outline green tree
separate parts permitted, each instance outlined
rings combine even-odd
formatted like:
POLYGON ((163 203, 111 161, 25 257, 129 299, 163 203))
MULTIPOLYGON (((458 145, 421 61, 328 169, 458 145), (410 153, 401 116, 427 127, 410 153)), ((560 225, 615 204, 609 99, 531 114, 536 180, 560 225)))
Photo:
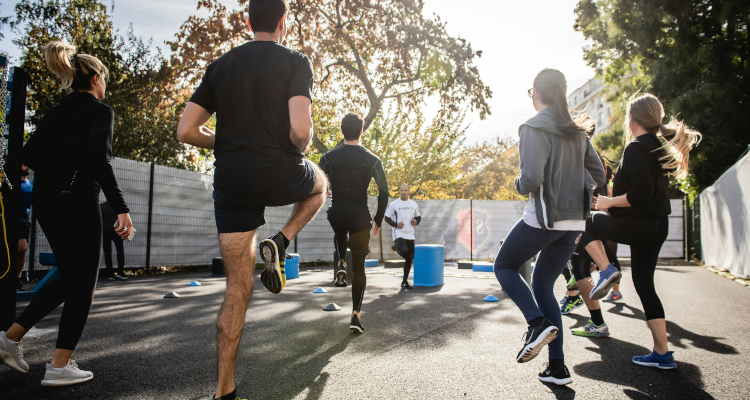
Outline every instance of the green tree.
MULTIPOLYGON (((416 113, 428 95, 439 95, 445 109, 457 114, 464 103, 474 110, 479 110, 481 119, 490 113, 486 99, 492 96, 490 89, 484 85, 474 64, 474 58, 482 56, 466 40, 449 35, 439 17, 432 19, 423 17, 423 0, 291 0, 290 4, 289 29, 285 44, 306 54, 313 63, 316 79, 316 102, 321 100, 330 108, 324 112, 343 115, 343 110, 355 110, 365 115, 365 129, 370 128, 387 99, 396 99, 405 112, 416 113)), ((206 18, 191 17, 184 23, 171 45, 173 52, 171 63, 178 68, 178 81, 186 85, 196 85, 207 65, 233 47, 251 38, 245 22, 247 0, 238 0, 241 10, 229 11, 216 0, 200 0, 197 5, 210 13, 206 18)), ((327 151, 331 144, 325 142, 325 127, 323 137, 314 136, 314 147, 321 153, 327 151)))
POLYGON ((104 4, 96 0, 21 0, 15 7, 16 17, 10 25, 20 37, 13 42, 22 49, 22 65, 30 76, 27 106, 31 112, 27 113, 27 120, 33 132, 46 112, 58 104, 67 94, 60 89, 60 81, 46 69, 42 47, 53 40, 61 40, 77 46, 79 52, 96 56, 109 68, 110 77, 107 87, 107 96, 103 101, 115 110, 115 124, 113 150, 114 156, 143 161, 154 159, 160 164, 195 168, 197 163, 188 161, 186 147, 177 141, 175 133, 180 115, 173 99, 171 70, 159 50, 152 50, 150 41, 145 42, 133 34, 132 26, 124 38, 113 30, 111 16, 104 4))
MULTIPOLYGON (((750 142, 750 121, 746 117, 750 109, 750 94, 748 24, 750 17, 750 3, 743 1, 713 0, 648 0, 635 2, 624 0, 581 0, 576 9, 577 18, 575 28, 593 43, 585 49, 585 59, 609 82, 619 83, 631 73, 634 64, 638 74, 633 75, 643 80, 641 89, 659 96, 670 114, 676 114, 705 135, 701 144, 691 152, 690 184, 699 189, 709 186, 730 166, 735 162, 750 142)), ((623 90, 622 96, 628 95, 628 90, 623 90)))
MULTIPOLYGON (((362 145, 381 158, 389 184, 390 196, 397 197, 400 184, 410 183, 412 194, 425 199, 443 199, 450 198, 457 184, 458 170, 466 128, 463 124, 465 113, 442 110, 428 123, 421 112, 409 113, 398 107, 394 109, 389 106, 373 123, 371 127, 363 136, 362 145)), ((374 184, 371 188, 371 195, 376 193, 374 184)))
POLYGON ((515 188, 514 180, 520 172, 520 163, 517 140, 509 138, 502 138, 498 137, 491 140, 487 140, 473 145, 467 146, 463 149, 459 170, 459 184, 455 187, 452 197, 464 199, 491 200, 524 200, 529 197, 518 194, 515 188))

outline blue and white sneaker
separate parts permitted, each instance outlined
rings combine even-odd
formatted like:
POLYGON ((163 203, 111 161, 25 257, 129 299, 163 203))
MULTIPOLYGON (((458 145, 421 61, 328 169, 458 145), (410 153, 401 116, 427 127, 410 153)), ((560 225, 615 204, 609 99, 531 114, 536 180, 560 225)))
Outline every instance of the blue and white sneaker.
POLYGON ((620 271, 617 270, 613 263, 610 263, 607 269, 600 272, 598 282, 594 286, 590 294, 591 300, 599 300, 605 297, 616 283, 618 283, 622 275, 620 271))
POLYGON ((652 353, 648 355, 642 356, 634 356, 632 360, 635 364, 662 369, 672 369, 676 368, 676 364, 673 355, 673 351, 669 351, 662 355, 652 350, 652 353))

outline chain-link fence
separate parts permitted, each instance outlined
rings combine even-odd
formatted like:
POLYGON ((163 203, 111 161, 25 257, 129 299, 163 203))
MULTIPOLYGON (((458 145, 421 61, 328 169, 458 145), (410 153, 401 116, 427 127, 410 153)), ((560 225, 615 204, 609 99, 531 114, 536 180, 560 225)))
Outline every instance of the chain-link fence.
MULTIPOLYGON (((218 237, 214 217, 212 190, 213 176, 136 161, 115 158, 113 162, 115 173, 129 207, 134 226, 138 232, 132 242, 125 242, 125 268, 165 266, 209 265, 213 257, 219 257, 218 237), (149 246, 149 201, 151 197, 151 225, 149 246)), ((446 258, 450 260, 466 259, 483 260, 494 258, 503 239, 523 213, 524 201, 456 200, 416 200, 423 220, 415 229, 416 244, 440 244, 445 246, 446 258)), ((300 233, 290 245, 289 252, 299 253, 303 262, 332 261, 334 252, 333 231, 328 223, 326 211, 331 203, 328 199, 320 213, 300 233)), ((682 200, 672 200, 673 214, 670 218, 670 237, 662 250, 661 257, 683 258, 683 225, 682 200)), ((380 235, 371 235, 369 258, 384 259, 400 258, 392 249, 392 229, 385 222, 380 235)), ((267 208, 265 214, 266 224, 258 229, 258 238, 268 237, 281 229, 292 210, 290 206, 267 208)), ((38 260, 38 253, 51 251, 42 231, 37 223, 34 260, 38 260)), ((629 257, 629 247, 620 245, 619 256, 629 257)), ((374 214, 377 200, 370 197, 369 206, 374 214)), ((35 261, 34 270, 48 269, 35 261)))

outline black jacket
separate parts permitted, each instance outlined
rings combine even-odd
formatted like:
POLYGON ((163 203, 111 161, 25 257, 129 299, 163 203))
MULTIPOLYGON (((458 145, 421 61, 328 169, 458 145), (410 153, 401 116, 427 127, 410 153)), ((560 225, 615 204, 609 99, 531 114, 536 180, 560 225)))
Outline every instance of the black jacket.
POLYGON ((665 217, 671 214, 667 170, 663 169, 659 158, 667 153, 659 148, 663 145, 655 134, 645 134, 636 138, 626 146, 621 165, 614 178, 613 196, 626 195, 631 207, 614 207, 608 210, 610 214, 620 217, 643 218, 654 218, 665 217))
POLYGON ((97 199, 102 189, 112 209, 118 214, 130 212, 116 180, 111 162, 114 119, 114 112, 110 107, 97 100, 92 94, 83 92, 74 92, 65 97, 59 105, 49 111, 43 118, 36 131, 25 145, 22 154, 22 162, 35 172, 35 197, 54 197, 62 195, 94 195, 97 199))

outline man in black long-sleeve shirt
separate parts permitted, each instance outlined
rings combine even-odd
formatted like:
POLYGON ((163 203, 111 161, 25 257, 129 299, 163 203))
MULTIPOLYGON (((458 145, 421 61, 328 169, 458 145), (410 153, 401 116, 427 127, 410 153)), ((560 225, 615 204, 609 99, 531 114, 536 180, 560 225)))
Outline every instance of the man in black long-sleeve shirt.
POLYGON ((352 291, 353 309, 350 327, 352 332, 361 333, 365 330, 360 321, 360 312, 362 300, 366 285, 366 278, 364 269, 365 259, 369 251, 370 228, 374 219, 373 233, 378 235, 388 201, 388 187, 383 165, 379 158, 359 144, 363 128, 363 119, 355 114, 349 113, 342 120, 341 129, 345 139, 344 144, 324 154, 319 163, 320 168, 328 175, 332 194, 332 204, 328 211, 328 219, 335 233, 335 239, 339 260, 335 286, 346 287, 346 264, 344 258, 348 246, 352 252, 352 266, 353 278, 352 291), (367 189, 374 178, 378 188, 378 205, 375 217, 371 218, 367 203, 367 189))

